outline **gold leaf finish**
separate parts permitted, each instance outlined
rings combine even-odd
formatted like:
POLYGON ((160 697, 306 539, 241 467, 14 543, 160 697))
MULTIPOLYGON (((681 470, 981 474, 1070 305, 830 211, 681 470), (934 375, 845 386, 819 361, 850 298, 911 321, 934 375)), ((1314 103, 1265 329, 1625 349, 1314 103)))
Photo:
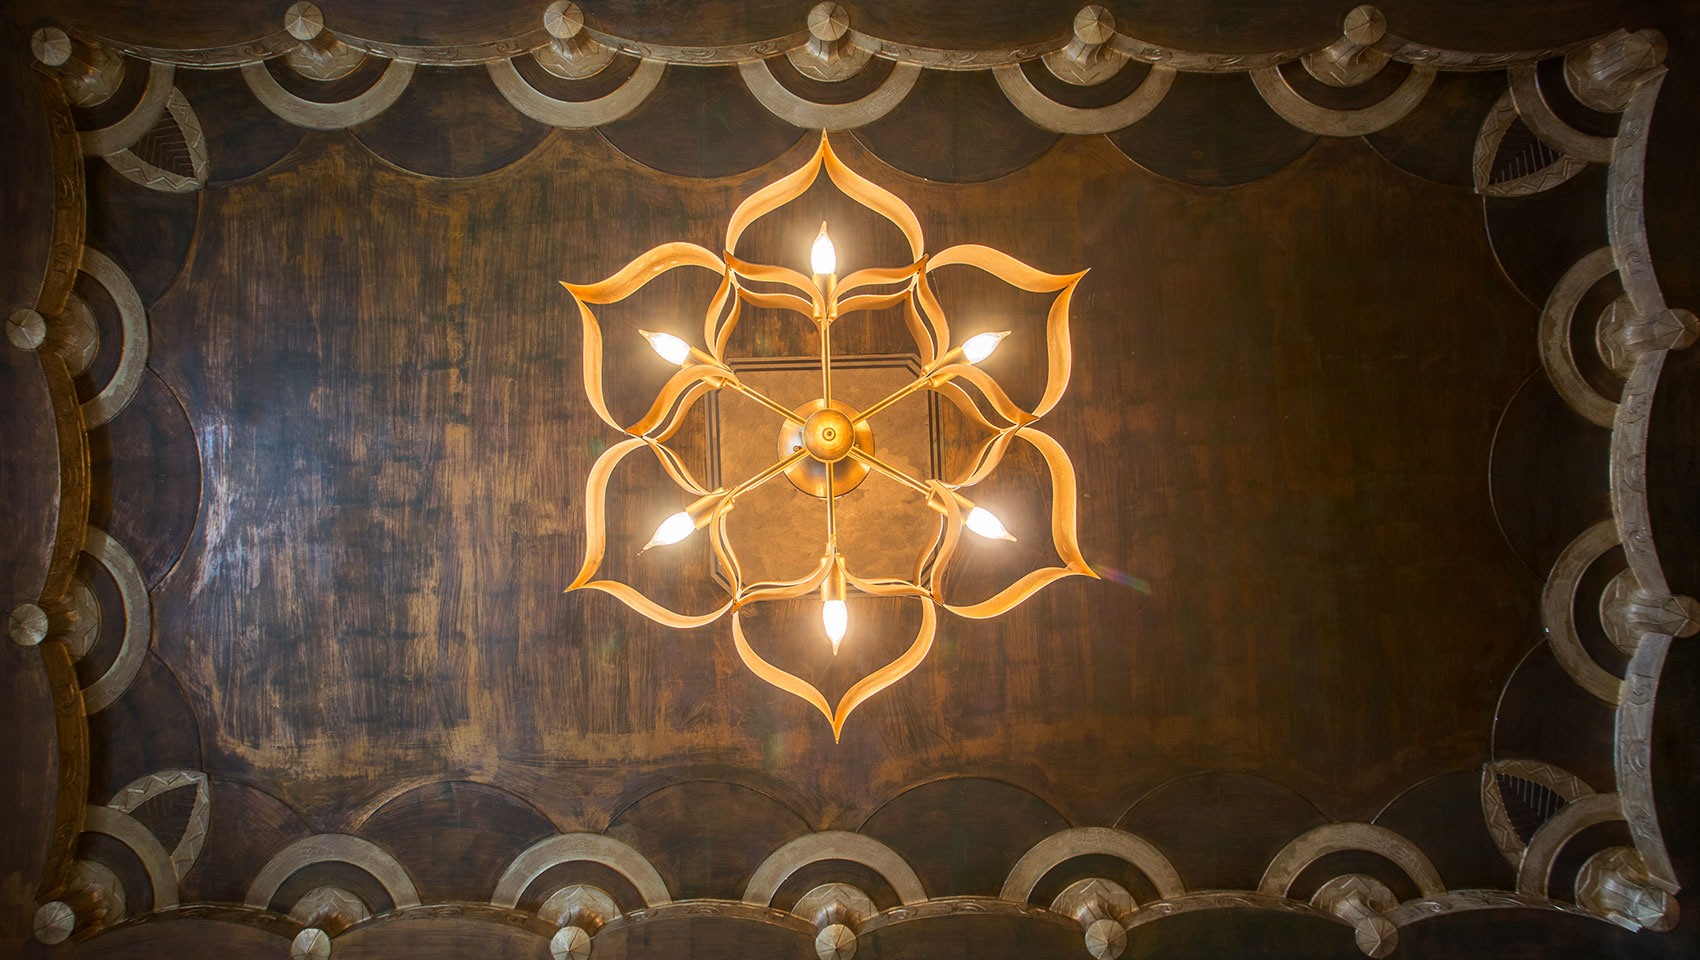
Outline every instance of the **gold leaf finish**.
POLYGON ((652 620, 675 629, 703 626, 730 612, 733 645, 743 663, 760 679, 810 704, 829 722, 836 742, 853 710, 916 669, 933 648, 939 606, 963 618, 986 619, 1006 613, 1051 582, 1070 576, 1097 577, 1081 555, 1076 530, 1076 481, 1073 465, 1061 445, 1033 425, 1059 402, 1070 377, 1069 306, 1084 272, 1052 275, 983 244, 961 244, 928 256, 919 219, 900 197, 847 168, 825 138, 804 165, 745 198, 731 215, 720 255, 688 242, 665 243, 645 252, 601 283, 564 285, 578 303, 584 336, 584 375, 588 400, 601 418, 627 436, 601 454, 587 476, 585 494, 586 557, 569 588, 604 591, 652 620), (843 315, 900 306, 922 367, 917 380, 838 425, 856 427, 854 444, 806 445, 732 488, 709 492, 666 445, 696 401, 711 392, 729 388, 775 410, 786 409, 742 382, 725 361, 725 350, 745 304, 802 314, 821 334, 822 394, 816 407, 837 406, 831 386, 831 327, 843 315), (855 558, 840 556, 833 501, 846 488, 833 482, 798 491, 827 501, 827 522, 820 561, 805 576, 785 581, 747 581, 725 522, 739 498, 806 460, 818 467, 878 472, 925 501, 941 518, 935 530, 916 530, 919 548, 912 578, 861 578, 849 570, 855 558), (606 497, 616 466, 640 448, 649 449, 681 491, 697 499, 688 515, 698 528, 706 527, 713 555, 730 582, 730 594, 718 608, 699 615, 667 609, 627 583, 597 578, 607 548, 606 497), (741 611, 752 603, 798 598, 831 587, 830 576, 867 595, 915 598, 922 606, 921 628, 903 654, 851 684, 834 706, 816 685, 773 664, 754 649, 742 626, 741 611), (602 329, 590 305, 620 302, 663 273, 686 265, 713 270, 722 280, 704 312, 703 349, 693 348, 639 420, 623 427, 610 415, 603 393, 602 329), (989 478, 1017 439, 1030 445, 1045 459, 1052 488, 1051 540, 1061 564, 1031 571, 983 601, 955 605, 944 599, 941 586, 973 504, 961 491, 989 478), (823 172, 843 194, 896 226, 910 246, 912 263, 862 268, 844 278, 809 276, 788 267, 751 262, 734 255, 739 240, 754 222, 803 195, 823 172), (933 270, 953 265, 971 266, 1025 292, 1055 294, 1045 320, 1046 385, 1033 409, 1018 405, 988 372, 969 362, 960 345, 952 346, 949 322, 928 278, 933 270), (868 422, 902 398, 922 390, 940 394, 989 435, 974 450, 967 469, 952 482, 914 477, 876 458, 868 422))

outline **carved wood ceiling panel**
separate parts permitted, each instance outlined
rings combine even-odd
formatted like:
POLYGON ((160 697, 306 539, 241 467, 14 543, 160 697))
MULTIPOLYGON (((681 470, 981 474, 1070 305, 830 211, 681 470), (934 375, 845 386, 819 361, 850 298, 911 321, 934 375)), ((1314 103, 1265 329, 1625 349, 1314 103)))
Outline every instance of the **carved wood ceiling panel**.
MULTIPOLYGON (((1467 943, 1628 945, 1599 920, 1666 930, 1692 859, 1679 757, 1693 757, 1694 698, 1658 696, 1696 623, 1683 478, 1693 439, 1669 424, 1693 405, 1691 271, 1652 268, 1693 245, 1684 212, 1647 199, 1692 132, 1651 126, 1700 90, 1669 17, 1566 9, 1572 23, 1467 12, 1187 9, 1221 37, 1168 10, 1082 11, 993 3, 977 18, 878 2, 835 13, 710 2, 695 22, 634 3, 457 14, 381 2, 333 9, 190 11, 164 25, 148 2, 15 11, 6 98, 24 137, 7 229, 27 242, 8 282, 4 488, 22 547, 3 559, 13 647, 0 670, 19 741, 3 758, 22 785, 7 851, 7 946, 90 955, 219 945, 260 955, 652 956, 732 951, 760 955, 1128 955, 1244 950, 1380 957, 1467 943), (1075 457, 1082 552, 1105 579, 1062 581, 999 620, 942 619, 935 652, 910 678, 863 705, 837 745, 808 706, 749 677, 720 628, 668 632, 598 595, 561 593, 584 554, 583 476, 617 435, 584 401, 576 305, 555 281, 599 279, 659 242, 716 244, 738 200, 809 157, 824 126, 845 160, 914 207, 931 240, 986 243, 1047 271, 1092 267, 1073 299, 1073 384, 1043 424, 1075 457)), ((667 374, 630 326, 688 332, 711 287, 672 275, 598 314, 607 339, 610 404, 636 418, 667 374)), ((914 635, 913 609, 868 601, 866 642, 833 659, 794 605, 748 618, 830 697, 914 635)), ((823 216, 853 265, 908 262, 903 238, 817 190, 752 237, 797 263, 823 216)), ((1043 308, 943 270, 934 284, 945 303, 984 303, 1017 331, 988 366, 1020 401, 1044 390, 1043 308)), ((709 604, 716 588, 707 548, 608 562, 681 603, 709 604)), ((676 498, 639 474, 610 505, 610 540, 639 545, 676 498)), ((730 346, 735 356, 809 356, 814 334, 776 315, 749 317, 730 346)), ((1014 456, 988 492, 1029 528, 1046 516, 1042 463, 1014 456)), ((989 595, 1044 537, 969 554, 956 586, 989 595)), ((849 329, 840 353, 903 351, 900 317, 849 329)), ((682 448, 706 470, 731 420, 696 411, 682 448)), ((963 431, 921 415, 910 453, 962 457, 963 431)), ((1681 956, 1684 932, 1634 947, 1681 956)))

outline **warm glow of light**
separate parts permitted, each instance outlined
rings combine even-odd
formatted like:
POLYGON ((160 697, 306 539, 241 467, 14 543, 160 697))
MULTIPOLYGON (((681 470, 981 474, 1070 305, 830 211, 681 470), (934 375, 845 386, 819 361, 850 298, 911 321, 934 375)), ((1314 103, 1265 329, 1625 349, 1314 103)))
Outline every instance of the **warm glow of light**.
POLYGON ((834 656, 838 652, 839 646, 847 631, 848 619, 847 604, 842 600, 827 600, 822 602, 822 620, 825 631, 832 644, 834 656))
POLYGON ((836 255, 835 248, 827 232, 826 225, 823 220, 820 231, 814 241, 811 251, 811 262, 812 272, 816 275, 823 276, 836 274, 836 255))
POLYGON ((690 356, 690 347, 684 340, 670 334, 645 331, 640 331, 658 355, 674 364, 683 365, 690 356))
POLYGON ((651 539, 642 549, 647 550, 653 547, 675 544, 689 537, 697 527, 688 513, 681 511, 666 518, 657 528, 651 539))
POLYGON ((989 356, 996 349, 1003 339, 1009 335, 1009 331, 990 333, 983 333, 975 336, 966 341, 962 347, 964 358, 969 364, 977 364, 989 356))
POLYGON ((981 507, 974 506, 965 521, 968 528, 979 536, 992 539, 1015 541, 1015 537, 1010 534, 998 518, 989 511, 981 507))

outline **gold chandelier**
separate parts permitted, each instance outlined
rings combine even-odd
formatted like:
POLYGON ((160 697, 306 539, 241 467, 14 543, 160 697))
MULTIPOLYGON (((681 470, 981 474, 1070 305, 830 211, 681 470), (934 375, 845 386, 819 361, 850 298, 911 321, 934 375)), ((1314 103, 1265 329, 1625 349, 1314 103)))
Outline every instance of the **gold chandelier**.
POLYGON ((1069 304, 1082 273, 1048 274, 987 246, 967 244, 926 255, 919 220, 904 201, 846 167, 823 134, 819 147, 803 166, 748 196, 731 215, 722 256, 689 242, 664 243, 643 253, 609 278, 586 286, 565 283, 579 305, 584 339, 584 378, 588 400, 602 420, 627 435, 600 455, 586 479, 586 558, 568 591, 585 588, 606 592, 658 623, 677 628, 701 627, 731 612, 731 632, 738 655, 759 678, 810 703, 828 719, 836 741, 853 709, 916 668, 932 648, 938 606, 967 618, 992 618, 1008 611, 1054 580, 1073 575, 1095 576, 1077 546, 1074 467, 1061 445, 1033 425, 1060 400, 1070 377, 1069 304), (690 502, 661 522, 641 552, 683 541, 706 526, 714 554, 730 581, 730 596, 716 609, 695 616, 668 609, 626 583, 596 577, 607 547, 605 497, 616 464, 641 448, 649 451, 690 502), (748 644, 740 611, 750 604, 820 593, 822 626, 835 656, 849 626, 848 594, 852 589, 873 596, 915 597, 922 605, 921 628, 905 653, 853 684, 833 707, 814 685, 764 659, 748 644), (602 330, 589 305, 620 302, 663 273, 685 265, 710 269, 722 279, 705 312, 702 349, 670 334, 640 331, 660 358, 679 367, 638 422, 621 426, 609 412, 603 394, 602 330), (1052 489, 1051 533, 1060 564, 1032 570, 985 601, 955 606, 944 598, 941 584, 963 529, 992 540, 1014 540, 998 517, 960 492, 989 477, 1016 440, 1030 444, 1047 463, 1052 489), (952 263, 976 267, 1023 291, 1055 294, 1046 321, 1047 380, 1038 405, 1024 410, 977 364, 990 355, 1009 332, 981 333, 952 348, 947 318, 928 280, 932 271, 952 263), (735 256, 740 235, 756 220, 801 196, 823 171, 842 194, 894 224, 908 242, 913 261, 903 266, 862 268, 839 280, 834 246, 824 222, 810 252, 811 276, 783 266, 747 262, 735 256), (746 582, 724 522, 739 498, 784 474, 800 492, 826 502, 823 554, 813 571, 793 580, 746 582), (728 389, 783 417, 780 450, 790 452, 735 486, 705 489, 668 445, 697 399, 728 389), (911 578, 859 578, 840 549, 836 500, 872 472, 895 481, 897 495, 920 497, 938 516, 938 528, 919 552, 911 578), (802 314, 817 328, 820 346, 820 396, 794 409, 741 381, 725 357, 726 346, 745 304, 802 314), (875 456, 871 420, 902 399, 923 390, 937 392, 990 434, 972 454, 967 472, 951 481, 917 477, 875 456), (832 326, 848 313, 901 307, 921 362, 921 374, 909 384, 860 411, 833 395, 832 326))

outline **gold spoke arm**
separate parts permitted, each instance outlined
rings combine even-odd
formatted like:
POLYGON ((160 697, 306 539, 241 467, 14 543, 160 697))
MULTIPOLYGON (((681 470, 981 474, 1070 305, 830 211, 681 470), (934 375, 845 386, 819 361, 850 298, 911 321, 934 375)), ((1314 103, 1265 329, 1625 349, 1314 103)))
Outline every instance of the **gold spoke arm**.
POLYGON ((924 482, 864 451, 857 447, 852 447, 849 452, 850 457, 868 466, 872 469, 926 497, 931 494, 931 490, 924 482))
POLYGON ((835 495, 833 488, 835 462, 829 462, 824 465, 826 469, 826 480, 827 536, 830 550, 835 549, 836 539, 835 495))
POLYGON ((739 484, 727 493, 726 498, 730 500, 759 487, 784 471, 808 455, 806 450, 799 450, 776 462, 755 475, 739 484))
POLYGON ((736 392, 750 399, 776 413, 788 421, 800 425, 804 423, 805 419, 795 412, 757 390, 745 384, 734 375, 725 378, 724 384, 736 392))
POLYGON ((928 387, 937 387, 955 378, 956 374, 952 373, 941 378, 938 374, 940 370, 955 363, 961 356, 961 348, 957 347, 945 354, 925 367, 920 377, 860 412, 853 420, 853 424, 860 424, 921 389, 928 387))

